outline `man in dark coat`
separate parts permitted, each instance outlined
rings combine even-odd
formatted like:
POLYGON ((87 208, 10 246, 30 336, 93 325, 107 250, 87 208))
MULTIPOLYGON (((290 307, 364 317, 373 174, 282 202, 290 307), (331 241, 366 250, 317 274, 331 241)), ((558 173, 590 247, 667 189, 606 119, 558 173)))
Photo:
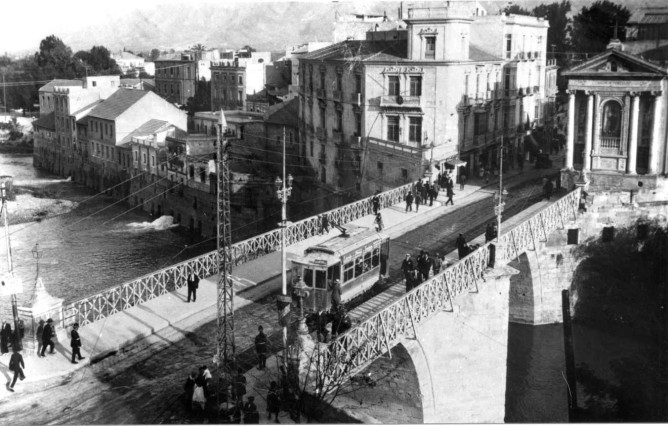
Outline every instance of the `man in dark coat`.
POLYGON ((406 204, 406 212, 412 211, 412 209, 413 197, 412 192, 408 192, 405 198, 406 204))
POLYGON ((337 311, 341 303, 341 287, 339 279, 335 279, 332 283, 331 288, 331 307, 333 311, 337 311))
POLYGON ((422 250, 419 257, 417 262, 418 264, 418 269, 420 276, 420 282, 426 281, 429 277, 429 272, 432 266, 431 259, 426 251, 422 250))
POLYGON ((259 325, 258 330, 258 334, 255 338, 255 348, 258 358, 258 369, 263 371, 266 367, 267 349, 267 336, 263 332, 263 327, 259 325))
POLYGON ((419 210, 419 205, 420 205, 422 201, 420 192, 416 192, 414 199, 415 206, 416 210, 416 214, 419 210))
POLYGON ((39 322, 39 325, 36 331, 36 335, 35 335, 37 342, 38 346, 37 350, 37 354, 40 354, 43 346, 43 342, 42 338, 45 321, 42 318, 39 322))
POLYGON ((380 199, 377 193, 372 198, 372 203, 373 211, 374 215, 377 214, 380 209, 380 199))
POLYGON ((188 297, 187 302, 189 303, 191 299, 191 294, 192 296, 192 301, 195 302, 196 300, 196 293, 200 279, 196 273, 192 272, 188 275, 187 283, 188 291, 188 297))
POLYGON ((10 359, 9 366, 9 370, 14 372, 13 380, 7 387, 9 391, 14 392, 14 386, 18 377, 22 380, 26 378, 23 370, 25 367, 24 361, 19 348, 15 346, 13 349, 13 353, 10 359))
POLYGON ((50 354, 54 354, 55 343, 54 345, 53 339, 55 336, 55 330, 53 326, 53 321, 50 317, 46 322, 46 324, 44 327, 42 337, 43 344, 40 356, 44 357, 47 346, 50 348, 50 354))
POLYGON ((458 251, 458 255, 460 259, 464 257, 468 254, 468 249, 466 241, 463 235, 463 234, 460 233, 456 241, 456 246, 458 251))
POLYGON ((437 252, 435 256, 431 259, 433 272, 433 275, 437 275, 441 271, 442 265, 442 261, 439 253, 437 252))
POLYGON ((453 199, 451 198, 455 195, 454 194, 452 186, 453 185, 449 185, 447 188, 446 193, 448 198, 445 204, 447 207, 448 203, 454 205, 453 199))
POLYGON ((243 408, 244 414, 244 424, 259 424, 260 416, 257 410, 257 407, 254 402, 254 396, 249 396, 247 401, 243 408))
POLYGON ((415 266, 410 254, 406 252, 406 256, 402 263, 401 268, 404 274, 404 277, 406 281, 406 293, 413 289, 413 279, 415 268, 415 266))
POLYGON ((437 196, 437 192, 435 188, 436 185, 434 184, 435 185, 430 185, 428 190, 429 206, 433 206, 433 201, 437 196))
POLYGON ((76 322, 73 326, 73 329, 71 333, 71 338, 72 358, 71 362, 74 364, 78 364, 74 357, 78 357, 78 361, 86 358, 81 356, 80 348, 82 346, 80 337, 78 331, 80 325, 76 322))
POLYGON ((496 224, 489 222, 486 228, 485 235, 485 241, 486 243, 491 241, 495 239, 497 235, 496 228, 496 224))

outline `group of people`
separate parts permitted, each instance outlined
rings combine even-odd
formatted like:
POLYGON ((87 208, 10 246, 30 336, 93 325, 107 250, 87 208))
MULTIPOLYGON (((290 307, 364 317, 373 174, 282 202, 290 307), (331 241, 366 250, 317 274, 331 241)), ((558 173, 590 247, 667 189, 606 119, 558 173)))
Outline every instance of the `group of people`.
MULTIPOLYGON (((9 364, 9 370, 14 373, 13 379, 7 383, 7 390, 14 392, 14 387, 18 379, 25 380, 25 363, 21 351, 22 349, 19 340, 23 338, 23 330, 20 323, 18 333, 12 333, 11 326, 8 322, 3 321, 0 333, 0 348, 1 356, 9 352, 9 347, 12 347, 12 353, 9 364)), ((54 340, 56 336, 55 328, 53 324, 53 320, 50 318, 46 320, 40 320, 37 328, 35 334, 37 345, 37 353, 38 357, 46 357, 46 351, 49 347, 49 354, 55 354, 55 345, 54 340)), ((71 332, 71 338, 70 345, 72 350, 71 363, 78 364, 78 360, 86 359, 81 354, 82 341, 78 332, 79 324, 75 323, 71 332)))
POLYGON ((438 274, 442 270, 445 260, 438 252, 434 256, 430 256, 429 251, 421 250, 415 261, 413 259, 410 253, 406 253, 406 257, 402 262, 401 268, 404 276, 407 293, 425 281, 431 276, 438 274))

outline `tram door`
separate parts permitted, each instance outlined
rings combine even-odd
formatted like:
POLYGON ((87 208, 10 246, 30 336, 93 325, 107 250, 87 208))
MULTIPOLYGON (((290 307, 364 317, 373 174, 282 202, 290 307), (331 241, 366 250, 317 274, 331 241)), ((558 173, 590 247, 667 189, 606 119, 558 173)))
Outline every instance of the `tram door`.
POLYGON ((308 294, 304 299, 304 308, 306 311, 315 312, 324 309, 328 306, 329 296, 327 281, 327 269, 326 265, 304 265, 304 274, 303 278, 306 285, 308 294))

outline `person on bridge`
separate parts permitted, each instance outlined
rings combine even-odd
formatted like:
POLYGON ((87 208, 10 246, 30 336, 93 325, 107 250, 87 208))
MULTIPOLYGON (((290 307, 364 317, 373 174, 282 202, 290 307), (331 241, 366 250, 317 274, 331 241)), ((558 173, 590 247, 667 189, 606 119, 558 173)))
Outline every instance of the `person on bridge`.
POLYGON ((187 280, 188 296, 187 302, 189 303, 191 299, 191 294, 192 296, 192 301, 195 302, 196 300, 196 293, 200 279, 198 275, 193 272, 192 271, 189 275, 187 280))
POLYGON ((419 273, 419 283, 426 281, 429 277, 429 273, 432 267, 432 263, 430 258, 428 252, 422 250, 419 256, 417 261, 417 265, 419 273))
POLYGON ((547 178, 546 177, 545 182, 543 188, 543 192, 545 199, 549 201, 551 197, 554 186, 553 185, 551 179, 547 178))
POLYGON ((485 241, 486 243, 491 241, 495 239, 497 235, 496 224, 491 222, 487 225, 485 233, 485 241))
POLYGON ((40 356, 44 358, 47 345, 50 349, 50 354, 54 354, 55 343, 54 345, 53 339, 55 336, 55 330, 53 326, 53 321, 50 317, 46 322, 46 324, 44 327, 42 336, 43 344, 40 356))
POLYGON ((372 200, 373 213, 377 215, 380 209, 380 198, 378 195, 378 191, 372 198, 372 200))
POLYGON ((401 268, 404 274, 404 277, 406 281, 406 292, 411 291, 413 287, 413 279, 415 268, 415 266, 411 257, 410 253, 406 253, 406 256, 402 263, 401 268))
POLYGON ((71 332, 71 338, 72 358, 71 360, 72 364, 78 364, 74 357, 78 357, 78 360, 82 360, 86 358, 81 356, 80 349, 82 345, 80 337, 78 332, 79 324, 75 323, 71 332))
POLYGON ((416 192, 414 197, 415 209, 416 213, 418 213, 419 209, 419 205, 420 205, 422 201, 421 194, 420 192, 416 192))
POLYGON ((406 205, 406 212, 412 211, 413 196, 412 192, 409 191, 406 195, 405 197, 406 205))
POLYGON ((383 228, 383 222, 382 217, 380 212, 379 212, 375 214, 374 224, 377 231, 381 231, 383 228))
POLYGON ((457 248, 458 251, 458 255, 460 259, 464 257, 468 254, 468 246, 463 234, 460 233, 457 239, 455 244, 457 248))
POLYGON ((192 370, 186 381, 184 385, 184 401, 187 411, 192 411, 192 405, 193 395, 195 387, 197 372, 192 370))
POLYGON ((262 326, 258 326, 258 334, 255 338, 255 348, 258 358, 258 369, 263 371, 266 367, 267 349, 267 336, 264 334, 262 326))
POLYGON ((329 219, 327 214, 322 214, 320 217, 320 234, 329 233, 330 228, 329 227, 329 219))
POLYGON ((433 275, 436 275, 441 272, 443 262, 438 252, 437 251, 435 255, 436 256, 431 259, 432 265, 433 275))
POLYGON ((279 391, 277 383, 273 380, 270 384, 270 388, 266 398, 267 404, 267 408, 268 418, 270 421, 273 413, 275 416, 275 422, 279 424, 278 415, 280 411, 281 400, 279 396, 279 391))

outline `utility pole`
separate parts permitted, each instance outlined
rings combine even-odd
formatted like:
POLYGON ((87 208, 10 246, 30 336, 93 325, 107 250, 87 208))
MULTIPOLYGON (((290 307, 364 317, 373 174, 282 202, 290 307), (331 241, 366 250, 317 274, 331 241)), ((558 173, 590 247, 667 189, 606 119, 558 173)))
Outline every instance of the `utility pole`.
POLYGON ((234 324, 234 305, 233 301, 234 293, 233 283, 231 279, 232 262, 231 255, 231 228, 230 205, 230 186, 228 162, 228 153, 229 143, 224 136, 227 126, 223 112, 221 108, 219 121, 220 127, 217 137, 217 160, 216 164, 217 180, 217 212, 218 216, 217 247, 217 253, 219 269, 217 288, 217 351, 213 361, 220 367, 222 363, 221 375, 227 375, 227 383, 233 383, 236 371, 234 324))
MULTIPOLYGON (((7 252, 8 270, 9 277, 14 280, 13 264, 12 260, 8 221, 7 203, 9 196, 9 192, 12 188, 7 188, 6 181, 11 182, 11 177, 7 176, 2 176, 0 186, 0 197, 2 200, 2 210, 5 232, 6 248, 7 252)), ((11 295, 11 303, 14 325, 15 340, 14 338, 11 343, 17 345, 18 349, 22 349, 22 343, 21 334, 19 330, 19 321, 16 295, 15 293, 16 289, 15 288, 11 295)))
POLYGON ((2 74, 3 82, 3 104, 5 114, 7 112, 6 93, 5 73, 4 71, 4 69, 2 74))

